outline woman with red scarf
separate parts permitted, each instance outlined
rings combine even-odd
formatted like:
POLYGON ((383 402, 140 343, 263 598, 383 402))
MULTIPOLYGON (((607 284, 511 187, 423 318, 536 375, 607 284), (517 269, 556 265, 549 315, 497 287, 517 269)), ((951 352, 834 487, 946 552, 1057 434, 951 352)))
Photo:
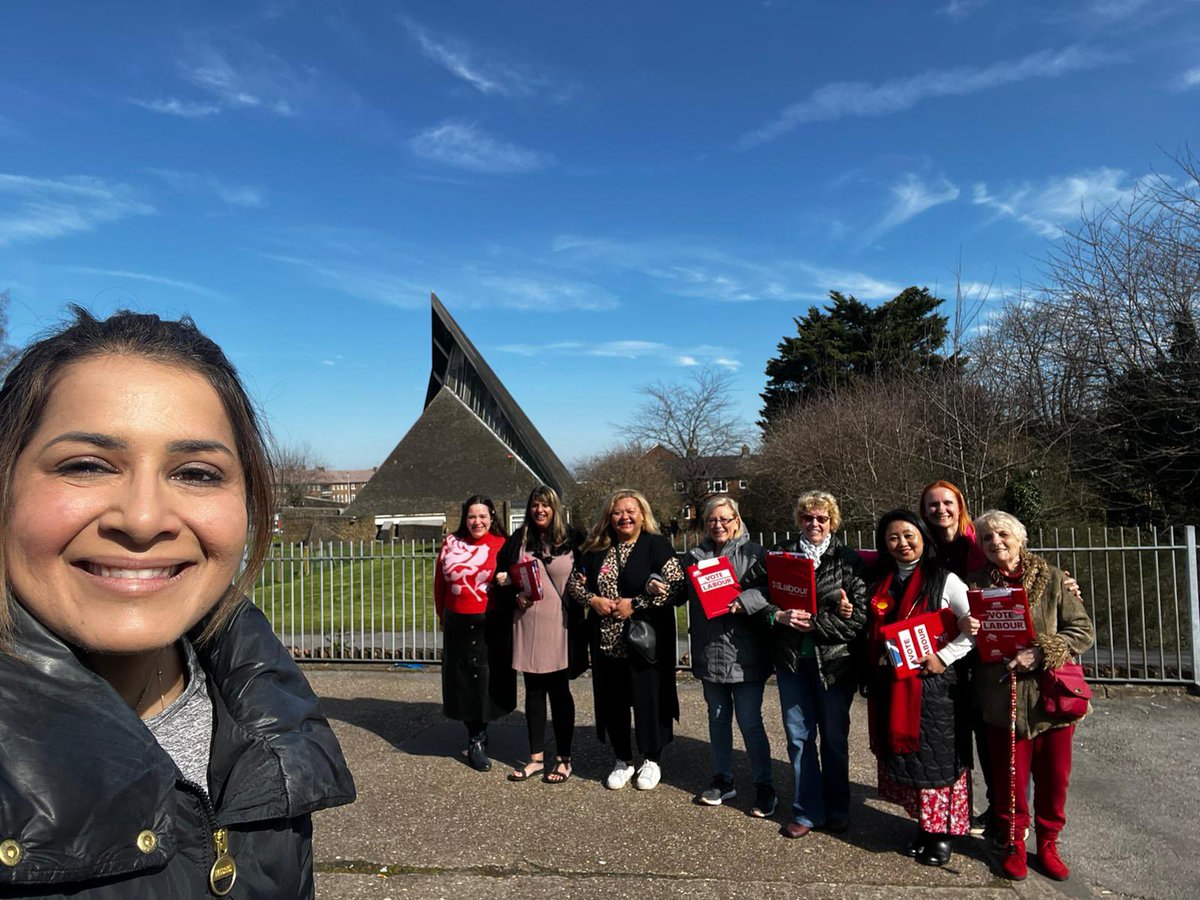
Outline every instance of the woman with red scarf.
POLYGON ((436 613, 443 630, 442 682, 444 715, 463 722, 468 732, 467 761, 475 770, 488 771, 492 766, 487 754, 487 723, 511 712, 516 706, 516 679, 512 664, 512 605, 489 599, 489 586, 497 566, 497 555, 505 540, 491 499, 475 494, 462 503, 459 527, 444 540, 434 575, 434 596, 436 613))
POLYGON ((966 718, 968 698, 963 691, 955 664, 971 650, 972 640, 958 629, 957 620, 969 614, 965 583, 938 563, 936 546, 922 518, 906 510, 895 510, 883 516, 875 529, 879 576, 869 606, 869 658, 872 664, 869 718, 871 748, 877 758, 879 794, 882 799, 899 804, 918 822, 918 833, 905 852, 927 866, 944 866, 951 858, 953 836, 967 834, 970 826, 970 732, 966 718), (884 626, 949 607, 956 620, 944 643, 921 660, 921 670, 916 677, 899 678, 881 634, 884 626))

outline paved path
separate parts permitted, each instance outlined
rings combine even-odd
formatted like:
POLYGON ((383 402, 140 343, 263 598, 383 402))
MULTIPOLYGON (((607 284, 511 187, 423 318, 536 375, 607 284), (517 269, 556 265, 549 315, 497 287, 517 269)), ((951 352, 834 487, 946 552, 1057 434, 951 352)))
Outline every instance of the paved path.
MULTIPOLYGON (((320 900, 427 898, 698 898, 903 898, 1200 897, 1200 768, 1195 763, 1200 734, 1200 700, 1180 694, 1129 694, 1097 701, 1097 713, 1079 728, 1063 851, 1075 874, 1062 886, 1033 873, 1025 883, 1012 884, 989 873, 979 839, 962 839, 950 867, 928 870, 895 852, 909 840, 914 827, 901 810, 875 798, 873 760, 866 748, 865 701, 855 702, 852 733, 853 824, 849 834, 786 841, 777 834, 786 817, 783 803, 773 822, 747 816, 753 794, 745 754, 734 751, 740 795, 722 808, 700 807, 691 798, 711 777, 702 691, 688 675, 679 680, 683 722, 664 758, 664 782, 655 792, 607 791, 598 783, 611 765, 610 753, 593 738, 590 679, 575 682, 580 726, 576 739, 576 776, 563 786, 506 782, 507 767, 524 757, 524 719, 518 712, 491 727, 494 770, 481 775, 460 759, 466 732, 440 714, 440 681, 436 670, 313 670, 309 675, 340 737, 359 784, 358 803, 316 816, 315 855, 320 900)), ((766 706, 778 787, 791 790, 776 697, 769 686, 766 706)))

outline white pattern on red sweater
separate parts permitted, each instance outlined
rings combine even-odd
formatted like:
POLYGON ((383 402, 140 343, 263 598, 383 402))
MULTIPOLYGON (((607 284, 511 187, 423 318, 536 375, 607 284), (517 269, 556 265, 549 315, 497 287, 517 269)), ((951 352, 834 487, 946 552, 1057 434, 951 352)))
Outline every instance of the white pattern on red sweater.
POLYGON ((439 556, 435 582, 435 605, 439 618, 445 609, 462 614, 483 613, 487 608, 489 583, 495 570, 497 553, 505 538, 487 533, 476 543, 465 541, 452 534, 446 538, 439 556))

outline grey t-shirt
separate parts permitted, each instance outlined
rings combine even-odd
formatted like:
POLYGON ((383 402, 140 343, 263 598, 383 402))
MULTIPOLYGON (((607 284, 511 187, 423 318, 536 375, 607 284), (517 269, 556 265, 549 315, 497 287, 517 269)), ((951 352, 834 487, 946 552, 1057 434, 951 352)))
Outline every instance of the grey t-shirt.
POLYGON ((179 641, 187 661, 187 682, 182 695, 160 713, 144 721, 147 727, 160 745, 174 761, 185 779, 197 785, 208 793, 208 768, 213 729, 213 711, 211 699, 206 689, 206 677, 189 640, 184 636, 179 641))

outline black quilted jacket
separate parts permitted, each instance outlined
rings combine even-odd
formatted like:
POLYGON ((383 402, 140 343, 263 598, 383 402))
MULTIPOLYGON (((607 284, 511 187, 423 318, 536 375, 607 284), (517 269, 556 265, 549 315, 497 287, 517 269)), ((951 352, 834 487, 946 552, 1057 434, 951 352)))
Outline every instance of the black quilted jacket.
MULTIPOLYGON (((859 659, 852 645, 864 629, 867 618, 868 595, 864 577, 864 567, 860 557, 833 535, 816 571, 817 614, 813 630, 807 633, 813 636, 822 684, 827 687, 844 678, 858 678, 859 659), (844 620, 837 613, 842 588, 854 607, 852 617, 844 620)), ((803 633, 785 625, 775 625, 770 629, 772 658, 777 668, 792 672, 797 670, 803 633)), ((769 622, 780 608, 769 601, 761 614, 769 622)), ((794 542, 776 548, 794 553, 798 546, 794 542)))
POLYGON ((15 655, 0 655, 0 868, 0 897, 70 897, 76 900, 169 900, 213 897, 209 881, 220 833, 238 871, 231 899, 290 900, 313 897, 311 812, 353 801, 356 792, 336 738, 317 708, 317 699, 260 611, 244 602, 218 636, 197 650, 213 703, 214 726, 209 773, 211 799, 187 782, 141 721, 110 686, 78 661, 73 651, 16 604, 10 603, 16 626, 15 655))

